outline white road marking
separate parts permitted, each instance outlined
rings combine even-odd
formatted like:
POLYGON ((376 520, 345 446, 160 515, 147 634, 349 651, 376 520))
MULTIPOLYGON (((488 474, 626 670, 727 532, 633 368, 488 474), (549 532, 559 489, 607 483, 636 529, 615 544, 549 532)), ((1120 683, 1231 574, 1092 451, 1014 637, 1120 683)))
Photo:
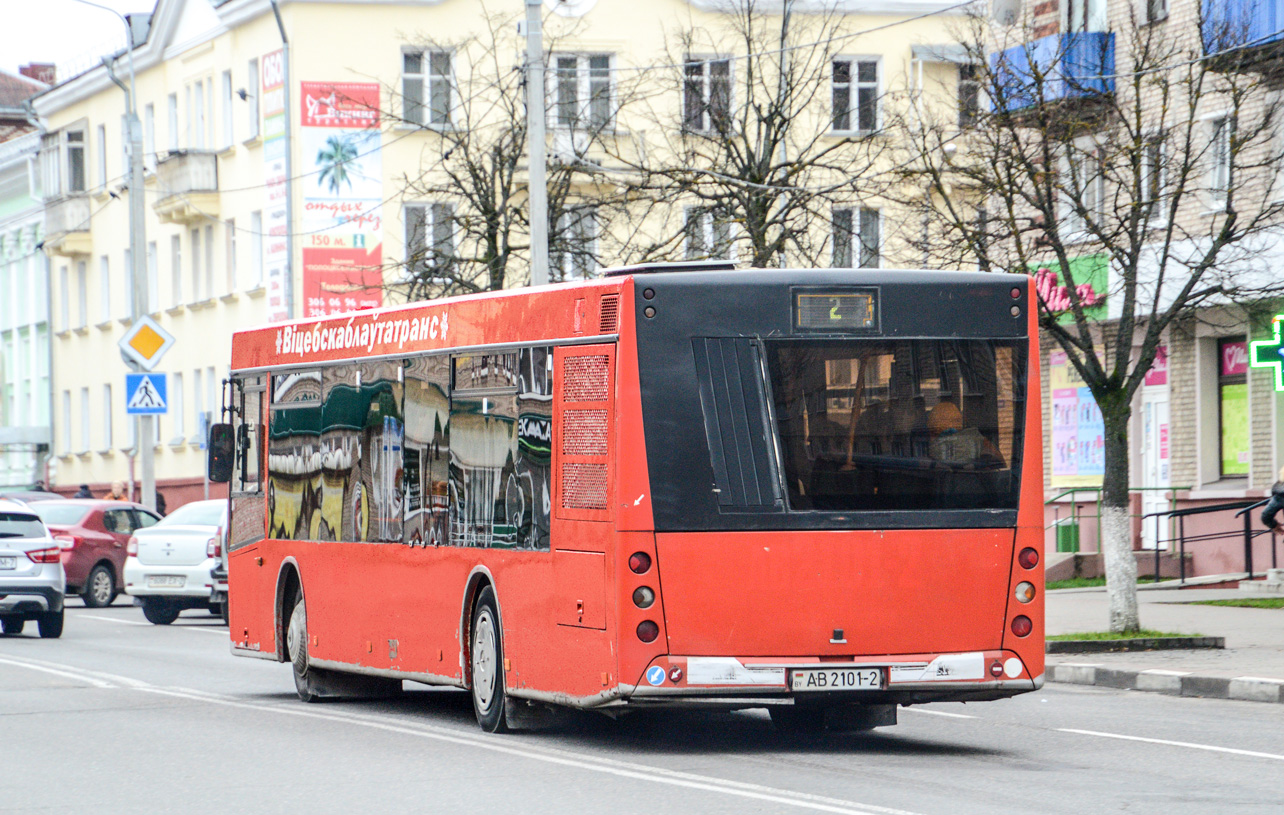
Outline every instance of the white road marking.
POLYGON ((1063 728, 1058 731, 1076 734, 1178 747, 1253 757, 1280 761, 1284 761, 1284 755, 1239 749, 1185 742, 1150 738, 1085 730, 1063 728))
POLYGON ((971 715, 914 707, 904 707, 900 709, 904 712, 932 715, 951 718, 964 719, 976 719, 980 717, 971 715))
POLYGON ((0 664, 6 664, 11 665, 87 683, 97 688, 112 688, 116 686, 108 682, 86 676, 77 672, 56 669, 33 664, 23 661, 0 657, 0 664))
POLYGON ((121 619, 85 614, 77 614, 74 619, 84 619, 109 622, 128 625, 143 626, 151 626, 152 623, 121 619))
POLYGON ((43 669, 52 672, 61 672, 69 676, 93 683, 106 682, 102 687, 112 687, 143 688, 150 687, 149 683, 124 676, 97 671, 26 657, 11 657, 5 661, 38 670, 43 669))

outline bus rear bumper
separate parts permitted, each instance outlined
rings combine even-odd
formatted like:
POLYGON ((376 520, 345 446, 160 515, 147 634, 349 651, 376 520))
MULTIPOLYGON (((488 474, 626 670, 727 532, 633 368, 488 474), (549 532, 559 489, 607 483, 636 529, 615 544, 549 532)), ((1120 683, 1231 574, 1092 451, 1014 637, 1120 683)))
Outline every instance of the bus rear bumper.
POLYGON ((635 686, 621 686, 623 701, 630 706, 675 704, 714 707, 751 707, 778 704, 914 704, 950 701, 980 701, 1004 698, 1040 689, 1044 675, 1032 676, 1019 656, 1011 651, 995 650, 959 653, 902 655, 821 662, 817 659, 678 656, 659 657, 649 665, 635 686), (798 672, 819 669, 829 672, 867 671, 872 668, 880 670, 879 686, 856 689, 803 690, 792 687, 798 672))

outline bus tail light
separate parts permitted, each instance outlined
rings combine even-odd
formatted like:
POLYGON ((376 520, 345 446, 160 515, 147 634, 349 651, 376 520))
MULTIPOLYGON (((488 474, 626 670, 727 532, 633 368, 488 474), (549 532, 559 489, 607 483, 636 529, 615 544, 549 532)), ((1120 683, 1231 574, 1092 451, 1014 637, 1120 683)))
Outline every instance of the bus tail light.
POLYGON ((1036 591, 1034 585, 1026 580, 1016 586, 1015 597, 1020 603, 1029 603, 1034 599, 1036 591))
POLYGON ((68 550, 73 549, 80 544, 80 539, 72 535, 66 534, 53 535, 53 540, 57 542, 61 549, 68 550))
POLYGON ((57 563, 61 560, 62 546, 55 546, 42 549, 33 550, 26 553, 28 558, 34 562, 42 564, 57 563))
POLYGON ((131 536, 127 543, 126 552, 127 556, 137 556, 139 544, 136 536, 131 536))
POLYGON ((1032 569, 1039 564, 1039 556, 1037 550, 1028 547, 1021 550, 1018 556, 1018 561, 1021 566, 1026 569, 1032 569))
POLYGON ((206 551, 208 558, 216 558, 220 556, 221 552, 221 545, 219 537, 213 537, 208 540, 206 551))
POLYGON ((1026 637, 1033 631, 1033 624, 1029 617, 1023 615, 1019 615, 1012 620, 1011 629, 1014 634, 1019 637, 1026 637))
POLYGON ((659 636, 659 626, 654 622, 650 620, 645 620, 637 626, 636 632, 639 639, 645 643, 651 643, 659 636))
POLYGON ((628 562, 630 570, 636 574, 644 574, 649 571, 652 562, 651 558, 647 553, 638 551, 631 555, 628 562))
POLYGON ((655 594, 653 590, 647 586, 643 586, 638 588, 633 592, 632 599, 634 603, 638 608, 643 609, 649 608, 655 601, 655 594))

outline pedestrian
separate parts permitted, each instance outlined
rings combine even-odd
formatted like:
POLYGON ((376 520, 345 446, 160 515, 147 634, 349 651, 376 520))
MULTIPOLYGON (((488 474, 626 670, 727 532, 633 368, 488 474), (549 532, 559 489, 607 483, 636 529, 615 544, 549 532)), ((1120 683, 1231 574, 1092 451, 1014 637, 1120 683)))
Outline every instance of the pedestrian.
POLYGON ((163 517, 167 514, 166 509, 166 500, 163 494, 157 489, 155 493, 155 502, 154 504, 156 512, 163 517))
POLYGON ((1264 525, 1278 532, 1280 525, 1275 516, 1284 506, 1284 468, 1280 469, 1278 481, 1272 486, 1270 499, 1262 510, 1261 519, 1264 525))
POLYGON ((72 496, 77 499, 90 499, 94 497, 87 484, 81 484, 78 491, 72 496))
POLYGON ((123 501, 127 500, 125 489, 125 485, 123 481, 117 480, 112 482, 110 492, 104 498, 104 500, 123 501))

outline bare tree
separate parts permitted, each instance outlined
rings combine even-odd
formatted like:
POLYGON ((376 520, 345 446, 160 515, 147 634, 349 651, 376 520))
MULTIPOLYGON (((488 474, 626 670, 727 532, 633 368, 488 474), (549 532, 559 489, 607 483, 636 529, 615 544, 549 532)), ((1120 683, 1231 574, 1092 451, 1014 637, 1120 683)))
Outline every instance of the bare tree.
POLYGON ((644 127, 637 143, 622 144, 611 156, 628 171, 621 182, 651 228, 646 240, 630 241, 631 260, 665 259, 683 253, 689 258, 736 256, 754 267, 780 266, 787 254, 813 265, 829 265, 830 230, 816 230, 816 224, 830 224, 834 206, 851 205, 875 193, 873 168, 887 148, 885 141, 873 137, 880 127, 876 82, 861 86, 856 73, 877 68, 837 58, 849 36, 842 35, 844 16, 831 8, 794 12, 794 1, 730 0, 716 12, 717 22, 709 27, 688 27, 671 36, 664 67, 640 78, 631 117, 644 127))
POLYGON ((979 265, 981 269, 1036 275, 1040 329, 1063 351, 1094 397, 1104 420, 1103 539, 1112 632, 1139 629, 1129 501, 1128 425, 1133 398, 1153 363, 1165 329, 1201 307, 1275 295, 1282 291, 1278 275, 1262 274, 1253 262, 1280 226, 1282 211, 1276 184, 1281 165, 1280 100, 1259 68, 1204 54, 1198 20, 1182 26, 1176 17, 1162 27, 1118 20, 1113 32, 1080 32, 1047 39, 1027 25, 1001 26, 979 16, 971 18, 961 36, 968 53, 968 77, 978 84, 990 106, 964 125, 926 104, 898 123, 908 136, 903 178, 925 216, 921 250, 942 266, 979 265), (1097 254, 1109 272, 1093 288, 1076 260, 1097 254))
MULTIPOLYGON (((409 125, 429 132, 419 167, 403 175, 401 196, 407 205, 407 250, 399 288, 410 300, 497 289, 529 281, 529 254, 527 116, 522 55, 509 47, 518 16, 492 13, 483 6, 480 33, 451 43, 423 39, 403 56, 424 80, 390 90, 398 109, 384 114, 398 138, 409 125)), ((589 68, 559 60, 555 52, 560 32, 552 31, 549 38, 550 81, 555 121, 552 156, 547 169, 551 280, 560 280, 567 271, 587 274, 598 265, 597 234, 608 226, 615 207, 614 185, 591 159, 614 119, 616 98, 583 97, 581 76, 589 68), (580 97, 567 101, 571 82, 580 97)))

